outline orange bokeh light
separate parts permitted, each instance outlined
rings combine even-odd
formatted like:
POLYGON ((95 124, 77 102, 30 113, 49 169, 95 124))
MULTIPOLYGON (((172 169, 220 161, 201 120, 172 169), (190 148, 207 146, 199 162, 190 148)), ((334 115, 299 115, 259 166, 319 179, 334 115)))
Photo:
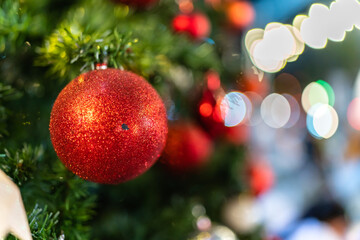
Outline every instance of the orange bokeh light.
POLYGON ((245 28, 251 24, 254 20, 255 16, 255 12, 253 7, 250 2, 244 1, 239 1, 235 2, 230 2, 227 8, 227 17, 230 23, 235 27, 239 29, 241 29, 245 28))
POLYGON ((207 73, 206 77, 207 79, 207 83, 208 89, 213 91, 218 89, 219 87, 220 89, 220 79, 219 74, 213 71, 209 71, 211 72, 207 73))
POLYGON ((200 114, 204 117, 208 117, 211 116, 212 112, 213 112, 213 108, 211 104, 206 102, 204 103, 202 103, 199 108, 199 110, 200 114))
POLYGON ((194 6, 192 1, 190 0, 180 0, 179 3, 179 9, 182 13, 186 13, 186 14, 190 13, 194 10, 194 6))
POLYGON ((221 115, 221 111, 220 106, 222 98, 219 100, 218 100, 214 108, 213 115, 213 120, 217 122, 223 123, 224 121, 221 115))

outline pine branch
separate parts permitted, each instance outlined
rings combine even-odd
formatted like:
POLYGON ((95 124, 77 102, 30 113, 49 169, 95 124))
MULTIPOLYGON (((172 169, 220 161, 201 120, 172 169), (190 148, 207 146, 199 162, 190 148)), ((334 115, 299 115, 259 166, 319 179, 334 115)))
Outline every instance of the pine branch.
MULTIPOLYGON (((36 64, 43 66, 50 66, 50 73, 57 75, 64 79, 71 80, 82 72, 94 69, 94 64, 107 62, 108 67, 126 69, 147 77, 156 75, 158 79, 171 79, 171 69, 181 65, 187 67, 193 71, 195 76, 200 75, 208 69, 219 69, 220 62, 212 45, 208 43, 196 43, 192 42, 184 36, 180 36, 173 33, 169 25, 170 19, 160 15, 155 12, 141 12, 134 13, 122 5, 114 5, 109 2, 104 2, 100 5, 93 0, 83 2, 83 3, 69 13, 65 19, 54 32, 37 51, 39 55, 36 64), (100 13, 107 18, 94 18, 100 13)), ((170 6, 175 7, 173 2, 170 6)))
POLYGON ((19 1, 15 0, 5 0, 0 2, 0 54, 6 51, 15 51, 17 45, 24 43, 24 33, 26 32, 30 22, 29 17, 25 14, 24 14, 19 1))
POLYGON ((56 225, 58 224, 59 212, 53 213, 48 211, 46 205, 43 209, 36 205, 32 211, 28 216, 30 228, 34 239, 49 240, 58 239, 56 233, 56 225))
POLYGON ((12 178, 15 183, 20 186, 26 182, 34 178, 34 174, 36 169, 37 162, 40 160, 43 154, 43 148, 40 146, 34 148, 26 144, 25 144, 23 148, 19 151, 11 152, 5 148, 5 154, 2 154, 0 160, 0 168, 11 178, 12 178))
POLYGON ((95 184, 87 182, 70 173, 64 166, 59 164, 57 170, 57 174, 62 177, 62 181, 52 186, 56 190, 53 194, 53 198, 58 199, 57 205, 59 210, 61 211, 60 218, 61 231, 63 231, 67 239, 81 240, 89 238, 90 231, 89 222, 94 214, 94 210, 96 198, 96 195, 90 193, 90 189, 94 188, 95 184))
MULTIPOLYGON (((59 212, 53 213, 48 211, 47 206, 43 207, 45 208, 40 208, 39 205, 35 205, 35 206, 32 211, 28 214, 28 218, 29 224, 33 239, 44 240, 54 240, 63 238, 64 235, 62 234, 58 237, 57 238, 56 227, 59 221, 58 219, 59 217, 59 212)), ((10 240, 17 240, 19 239, 13 236, 9 236, 5 239, 10 240)))
POLYGON ((89 189, 93 184, 84 181, 68 171, 58 160, 50 163, 45 161, 50 159, 44 159, 44 151, 43 147, 32 147, 28 145, 24 145, 23 149, 16 151, 5 150, 5 154, 0 157, 0 167, 20 187, 26 209, 35 208, 29 215, 29 219, 32 232, 34 239, 56 239, 63 232, 67 239, 73 239, 77 240, 88 239, 89 235, 89 228, 88 223, 93 214, 93 209, 95 204, 96 196, 90 194, 89 189), (47 206, 42 209, 37 205, 47 206), (47 210, 49 209, 57 214, 53 214, 47 210))
POLYGON ((110 67, 123 68, 122 64, 127 65, 131 60, 132 55, 131 46, 138 41, 130 36, 132 34, 120 34, 118 29, 114 29, 113 31, 107 31, 101 34, 97 33, 92 34, 87 34, 80 31, 71 31, 68 26, 63 26, 63 28, 58 30, 53 34, 50 37, 43 48, 40 48, 38 52, 41 56, 36 63, 39 65, 45 66, 51 64, 51 71, 54 73, 58 73, 61 77, 65 76, 69 69, 74 65, 78 67, 80 71, 95 69, 95 65, 98 63, 107 63, 110 67))
MULTIPOLYGON (((2 83, 0 83, 0 139, 4 133, 6 136, 8 133, 6 129, 6 122, 5 122, 8 117, 9 113, 9 110, 4 106, 4 102, 16 99, 20 97, 21 95, 21 93, 14 89, 9 85, 6 85, 2 83)), ((0 37, 1 39, 1 35, 0 37)))

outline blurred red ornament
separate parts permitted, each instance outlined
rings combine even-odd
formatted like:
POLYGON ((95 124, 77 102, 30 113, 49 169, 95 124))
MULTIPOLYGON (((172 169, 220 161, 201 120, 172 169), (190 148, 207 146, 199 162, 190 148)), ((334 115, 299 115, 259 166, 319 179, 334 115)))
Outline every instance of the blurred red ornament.
POLYGON ((129 180, 141 174, 151 167, 160 155, 165 145, 167 130, 167 121, 165 107, 160 97, 151 85, 143 78, 133 73, 116 69, 107 69, 105 70, 95 70, 81 75, 69 83, 61 92, 55 102, 51 113, 50 124, 51 141, 58 156, 65 166, 81 178, 98 183, 115 184, 129 180))
POLYGON ((245 28, 252 24, 254 20, 255 16, 255 12, 253 7, 251 3, 247 1, 232 1, 227 5, 226 10, 226 12, 227 18, 231 25, 235 28, 240 30, 245 28))
POLYGON ((189 15, 186 15, 182 14, 177 16, 173 19, 172 24, 173 28, 175 32, 184 32, 188 30, 190 23, 190 19, 189 15))
POLYGON ((210 33, 211 29, 211 25, 209 20, 207 16, 201 13, 194 13, 190 14, 181 14, 177 16, 173 19, 172 24, 174 31, 180 33, 186 33, 190 35, 193 39, 198 40, 208 37, 210 33))
POLYGON ((133 7, 140 8, 144 8, 155 4, 158 0, 113 0, 113 2, 118 3, 124 4, 133 7))
POLYGON ((242 124, 232 127, 226 127, 224 121, 221 115, 221 111, 220 107, 221 101, 224 95, 221 88, 216 91, 205 90, 203 94, 202 98, 199 103, 199 112, 201 121, 209 134, 213 137, 218 138, 225 138, 229 142, 238 145, 244 144, 248 140, 249 136, 249 129, 247 125, 242 124), (208 108, 212 107, 212 114, 206 114, 209 112, 203 110, 204 106, 208 108))
POLYGON ((274 174, 271 168, 266 162, 262 161, 258 161, 250 163, 248 170, 249 176, 249 181, 251 189, 255 195, 259 195, 267 191, 273 186, 275 179, 274 174))
POLYGON ((168 137, 166 145, 161 162, 165 164, 175 171, 187 171, 196 169, 200 167, 206 163, 212 151, 212 143, 206 132, 204 132, 201 128, 194 124, 190 123, 179 122, 169 125, 169 130, 168 137))
POLYGON ((214 71, 210 71, 206 73, 205 77, 207 82, 207 86, 209 90, 214 91, 220 88, 221 86, 221 82, 220 77, 218 73, 214 71))

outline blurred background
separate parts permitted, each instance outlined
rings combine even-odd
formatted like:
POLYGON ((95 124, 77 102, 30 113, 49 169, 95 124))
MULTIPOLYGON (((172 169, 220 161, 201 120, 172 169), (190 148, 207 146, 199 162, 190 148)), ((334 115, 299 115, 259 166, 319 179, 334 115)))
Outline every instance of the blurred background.
POLYGON ((20 188, 29 220, 34 239, 195 239, 227 240, 238 239, 288 240, 337 239, 360 240, 360 68, 360 3, 355 0, 320 1, 304 0, 152 0, 70 0, 0 0, 0 111, 1 149, 6 149, 0 160, 0 167, 20 188), (133 180, 117 185, 100 185, 82 180, 67 170, 58 159, 50 141, 48 126, 52 105, 60 91, 79 74, 102 66, 119 68, 134 72, 148 80, 161 96, 167 111, 169 133, 164 152, 158 161, 149 171, 133 180))

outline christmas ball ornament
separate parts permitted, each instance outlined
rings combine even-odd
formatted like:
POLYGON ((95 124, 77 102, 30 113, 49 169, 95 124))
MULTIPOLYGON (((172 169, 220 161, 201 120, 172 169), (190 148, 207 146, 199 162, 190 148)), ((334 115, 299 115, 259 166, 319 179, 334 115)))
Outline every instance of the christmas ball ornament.
POLYGON ((186 32, 188 30, 190 23, 190 16, 188 15, 182 14, 175 17, 172 22, 172 26, 175 32, 186 32))
POLYGON ((58 156, 67 168, 80 177, 87 180, 100 183, 115 184, 129 180, 143 173, 152 166, 160 155, 165 145, 167 130, 167 121, 165 107, 160 97, 148 82, 141 77, 133 73, 116 69, 108 69, 104 70, 96 70, 82 74, 67 85, 61 92, 55 102, 51 113, 50 124, 51 141, 58 156))
POLYGON ((149 6, 153 5, 159 0, 112 0, 116 3, 119 3, 127 5, 132 7, 139 8, 145 8, 149 6))
POLYGON ((209 138, 206 133, 199 127, 191 123, 187 123, 179 122, 180 123, 175 123, 169 126, 169 130, 167 142, 164 151, 163 156, 161 161, 172 169, 176 171, 187 171, 196 169, 205 164, 209 157, 212 151, 212 144, 209 138))
POLYGON ((211 29, 211 25, 209 20, 207 16, 201 13, 193 13, 188 15, 182 14, 177 16, 173 19, 172 24, 174 31, 180 33, 186 33, 195 40, 200 40, 205 38, 209 36, 211 29))

